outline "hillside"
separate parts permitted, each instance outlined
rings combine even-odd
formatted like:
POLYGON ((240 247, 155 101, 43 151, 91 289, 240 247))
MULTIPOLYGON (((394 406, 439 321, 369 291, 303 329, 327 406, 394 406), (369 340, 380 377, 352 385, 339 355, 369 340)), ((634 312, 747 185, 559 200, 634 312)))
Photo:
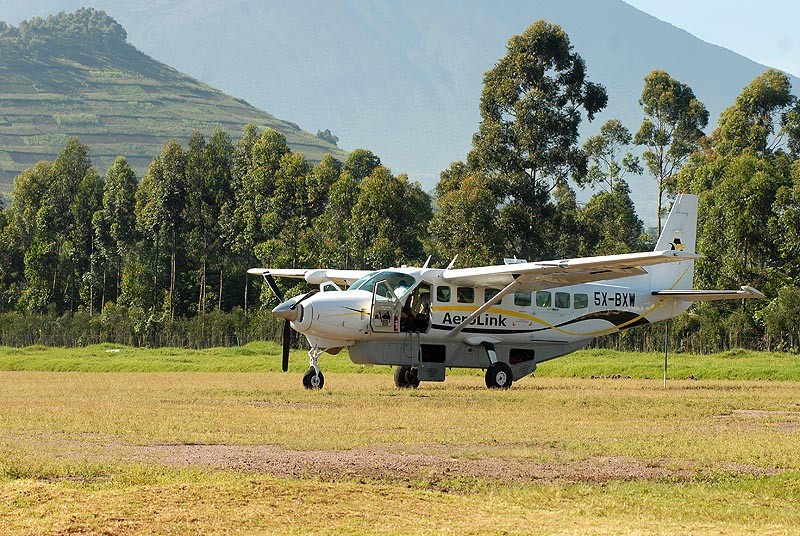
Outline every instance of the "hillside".
MULTIPOLYGON (((619 0, 499 0, 493 3, 482 0, 343 0, 335 2, 312 0, 251 2, 246 0, 148 0, 141 2, 92 0, 92 5, 104 9, 125 25, 135 46, 181 70, 283 117, 288 117, 312 132, 329 128, 339 137, 342 148, 369 147, 397 172, 407 172, 430 188, 443 168, 466 155, 479 122, 478 103, 483 75, 504 53, 508 38, 541 17, 564 26, 575 48, 586 60, 590 78, 608 87, 610 107, 584 130, 591 134, 606 118, 617 117, 631 130, 638 128, 642 115, 637 103, 645 74, 661 67, 691 86, 710 111, 712 127, 720 111, 731 104, 742 88, 766 67, 730 51, 702 41, 619 0)), ((86 0, 0 0, 0 11, 7 17, 22 17, 75 9, 86 0)), ((650 222, 654 210, 652 178, 632 178, 633 195, 641 215, 650 222)), ((795 92, 800 91, 800 80, 794 79, 795 92)))
POLYGON ((81 8, 75 13, 24 22, 15 27, 0 23, 0 192, 8 191, 15 175, 39 160, 52 160, 70 136, 77 136, 90 147, 92 160, 102 173, 118 155, 125 155, 140 176, 168 138, 186 141, 195 129, 208 135, 219 125, 237 137, 246 123, 277 129, 286 137, 292 149, 304 152, 309 159, 317 161, 326 153, 344 156, 342 151, 297 127, 181 73, 145 55, 127 42, 125 30, 104 12, 81 8))

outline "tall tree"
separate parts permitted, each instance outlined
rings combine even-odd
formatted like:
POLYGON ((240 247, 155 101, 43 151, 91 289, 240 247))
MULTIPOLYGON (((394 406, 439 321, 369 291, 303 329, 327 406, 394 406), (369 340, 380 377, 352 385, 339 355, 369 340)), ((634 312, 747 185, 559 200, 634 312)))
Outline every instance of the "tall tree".
POLYGON ((675 193, 675 175, 691 153, 697 149, 708 121, 708 112, 703 103, 698 100, 689 86, 678 81, 662 70, 654 70, 646 76, 640 101, 645 117, 639 130, 635 135, 634 142, 645 147, 643 155, 647 170, 655 177, 657 184, 657 231, 660 236, 664 197, 675 193))
POLYGON ((499 228, 498 200, 488 183, 487 179, 476 173, 465 177, 458 187, 449 189, 438 196, 438 211, 433 217, 430 224, 430 231, 433 244, 432 248, 442 262, 458 256, 460 265, 477 266, 498 262, 503 256, 503 252, 506 246, 499 228))
POLYGON ((70 208, 72 219, 72 225, 69 234, 72 247, 72 269, 77 280, 77 290, 81 301, 87 308, 91 316, 95 309, 96 298, 95 289, 101 286, 102 282, 101 276, 103 261, 103 255, 96 224, 102 218, 102 210, 104 181, 93 168, 89 169, 79 185, 70 208))
POLYGON ((509 41, 506 55, 485 75, 480 104, 481 121, 479 131, 473 138, 473 149, 468 156, 468 165, 473 170, 482 172, 492 180, 504 206, 501 218, 508 226, 506 232, 518 252, 530 258, 550 255, 554 249, 548 238, 551 234, 541 232, 553 210, 549 203, 550 191, 571 177, 580 178, 587 173, 587 157, 577 144, 582 112, 590 119, 608 103, 604 87, 587 80, 585 62, 572 48, 567 35, 560 26, 538 20, 520 35, 513 36, 509 41))
POLYGON ((130 256, 137 237, 135 233, 136 228, 135 199, 138 183, 134 172, 125 158, 120 156, 107 171, 104 186, 102 219, 96 223, 99 236, 106 236, 107 240, 101 241, 105 249, 104 253, 114 270, 114 302, 118 301, 122 276, 123 259, 130 256))
POLYGON ((137 192, 137 224, 142 232, 155 239, 154 268, 154 297, 153 306, 157 306, 158 283, 159 242, 162 235, 170 246, 170 258, 168 302, 168 314, 171 321, 175 316, 175 296, 177 285, 176 276, 177 272, 179 236, 184 224, 187 189, 186 171, 187 163, 187 154, 176 140, 171 140, 165 143, 161 153, 153 159, 146 175, 143 179, 137 192))
POLYGON ((619 181, 613 191, 595 193, 580 213, 581 229, 582 227, 580 253, 587 256, 616 254, 634 252, 640 249, 641 236, 643 232, 643 224, 636 214, 634 205, 630 197, 630 191, 628 185, 623 181, 619 181))
POLYGON ((590 162, 587 175, 576 181, 581 187, 587 184, 594 186, 601 186, 608 192, 614 191, 616 184, 621 181, 626 173, 641 174, 643 171, 638 158, 629 151, 623 155, 623 151, 632 143, 633 137, 618 119, 611 119, 602 125, 598 134, 587 139, 583 144, 583 148, 590 162))
POLYGON ((349 155, 342 169, 347 172, 358 182, 360 182, 371 174, 377 168, 382 165, 380 159, 370 151, 366 149, 354 149, 349 155))
POLYGON ((754 79, 737 97, 734 105, 724 110, 720 116, 718 127, 713 134, 714 147, 721 155, 736 155, 749 148, 759 154, 769 154, 782 147, 787 142, 792 143, 800 129, 800 113, 796 107, 797 99, 791 92, 791 84, 788 75, 774 69, 769 69, 754 79))
POLYGON ((362 183, 358 200, 353 209, 353 221, 354 231, 361 256, 360 268, 398 266, 405 263, 418 262, 424 259, 424 250, 423 243, 432 214, 430 199, 418 183, 411 183, 405 175, 394 177, 386 167, 377 167, 362 183))

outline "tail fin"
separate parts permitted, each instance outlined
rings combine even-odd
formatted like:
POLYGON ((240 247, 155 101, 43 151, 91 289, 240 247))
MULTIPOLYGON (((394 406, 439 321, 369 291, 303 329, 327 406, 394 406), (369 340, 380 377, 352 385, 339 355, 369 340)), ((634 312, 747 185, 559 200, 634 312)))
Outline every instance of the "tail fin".
MULTIPOLYGON (((698 204, 698 196, 689 194, 678 194, 655 247, 655 251, 672 250, 679 250, 689 253, 695 253, 698 204)), ((652 288, 690 290, 693 284, 694 260, 680 262, 654 266, 648 270, 650 274, 652 288)))

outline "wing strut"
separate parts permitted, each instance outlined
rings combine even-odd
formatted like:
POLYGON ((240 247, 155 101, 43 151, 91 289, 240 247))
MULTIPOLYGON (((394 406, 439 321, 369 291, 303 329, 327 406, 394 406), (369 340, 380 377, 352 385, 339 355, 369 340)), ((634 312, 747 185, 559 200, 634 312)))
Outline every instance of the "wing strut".
POLYGON ((491 307, 503 299, 503 297, 511 292, 522 283, 521 279, 515 273, 514 280, 505 287, 497 294, 492 298, 472 313, 458 325, 449 332, 446 337, 452 337, 456 335, 474 319, 491 307))

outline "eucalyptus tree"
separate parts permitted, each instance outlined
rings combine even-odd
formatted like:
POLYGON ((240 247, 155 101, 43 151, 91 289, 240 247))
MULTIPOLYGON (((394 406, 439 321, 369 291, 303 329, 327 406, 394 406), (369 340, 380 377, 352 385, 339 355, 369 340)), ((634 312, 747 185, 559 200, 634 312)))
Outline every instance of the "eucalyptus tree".
POLYGON ((630 197, 630 189, 625 181, 619 181, 612 191, 595 193, 580 212, 581 230, 580 235, 581 239, 580 254, 585 256, 619 254, 639 251, 643 232, 643 224, 636 214, 634 205, 630 197))
MULTIPOLYGON (((72 222, 68 233, 73 252, 72 271, 76 289, 82 304, 87 307, 90 315, 94 313, 96 297, 95 289, 103 285, 103 256, 101 240, 96 224, 102 218, 104 181, 94 169, 90 168, 85 174, 77 189, 70 208, 72 222)), ((76 310, 74 292, 70 298, 72 311, 76 310)), ((100 309, 103 305, 101 300, 100 309)))
POLYGON ((114 164, 108 169, 104 183, 102 217, 94 223, 99 236, 108 238, 100 241, 104 248, 104 254, 113 268, 115 276, 114 291, 114 302, 119 300, 123 265, 123 261, 127 259, 132 261, 132 253, 137 239, 136 230, 135 198, 138 185, 135 174, 125 158, 121 156, 116 158, 114 164))
POLYGON ((358 182, 360 182, 370 175, 373 171, 381 165, 380 158, 370 151, 366 149, 359 148, 352 151, 348 156, 343 166, 343 171, 347 172, 358 182))
POLYGON ((734 104, 722 112, 718 126, 713 135, 714 149, 724 155, 738 154, 749 149, 760 155, 767 155, 784 148, 786 143, 795 144, 800 132, 800 110, 797 97, 793 95, 789 76, 775 69, 769 69, 757 77, 738 95, 734 104))
POLYGON ((665 195, 675 194, 675 176, 690 154, 697 150, 703 134, 702 129, 706 127, 709 115, 703 103, 698 100, 690 87, 673 78, 663 70, 654 70, 646 76, 640 101, 645 117, 634 139, 635 144, 645 146, 643 156, 647 170, 657 181, 657 231, 660 236, 661 220, 665 195))
POLYGON ((153 268, 153 307, 157 307, 158 297, 159 247, 161 238, 168 241, 170 249, 169 286, 168 293, 168 314, 171 321, 175 316, 175 295, 177 287, 178 256, 179 237, 184 226, 187 191, 186 169, 187 165, 187 154, 176 140, 170 140, 165 143, 161 153, 154 158, 137 191, 137 224, 140 230, 155 241, 153 268))
POLYGON ((571 177, 581 179, 587 172, 587 157, 578 145, 578 128, 584 113, 590 121, 607 104, 607 94, 602 86, 588 80, 584 61, 572 48, 568 36, 560 26, 539 21, 509 40, 506 55, 484 75, 484 85, 480 101, 481 124, 473 139, 473 148, 468 157, 469 169, 482 172, 491 179, 503 205, 501 219, 508 226, 505 231, 516 251, 530 258, 552 254, 551 236, 546 221, 553 216, 554 209, 550 201, 550 192, 571 177))
POLYGON ((348 269, 356 268, 355 260, 359 257, 356 236, 354 232, 353 217, 353 210, 360 196, 361 184, 349 172, 343 171, 328 190, 328 200, 322 213, 313 221, 313 230, 317 246, 315 250, 318 263, 322 266, 332 266, 348 269))
POLYGON ((479 174, 466 175, 454 189, 447 174, 444 182, 450 187, 438 196, 437 200, 439 209, 433 217, 429 227, 433 250, 440 261, 448 261, 458 255, 458 262, 463 266, 477 266, 495 263, 501 260, 505 249, 504 236, 499 229, 499 214, 497 197, 490 187, 487 179, 479 174))
POLYGON ((633 137, 626 127, 617 119, 611 119, 602 125, 598 134, 590 137, 583 143, 583 149, 589 159, 590 163, 586 176, 577 180, 579 185, 601 186, 606 192, 613 192, 616 184, 623 180, 625 173, 641 174, 643 171, 638 158, 629 151, 623 154, 626 148, 632 144, 633 137))
POLYGON ((406 175, 393 176, 387 168, 381 166, 374 169, 370 175, 362 181, 358 199, 353 209, 353 225, 356 244, 361 257, 358 268, 374 268, 395 266, 424 260, 424 248, 423 243, 432 214, 430 199, 417 182, 411 183, 406 175))

